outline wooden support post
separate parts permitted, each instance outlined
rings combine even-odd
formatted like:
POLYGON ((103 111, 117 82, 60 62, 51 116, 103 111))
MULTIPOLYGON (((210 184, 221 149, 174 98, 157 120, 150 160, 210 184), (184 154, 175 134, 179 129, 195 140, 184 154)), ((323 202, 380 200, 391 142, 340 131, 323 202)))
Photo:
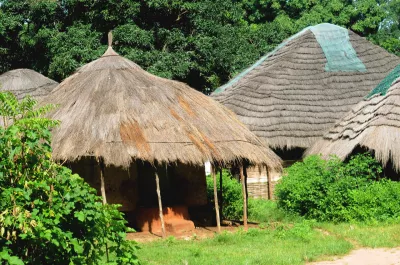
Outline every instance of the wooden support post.
MULTIPOLYGON (((100 187, 103 200, 103 205, 106 205, 107 203, 106 193, 105 188, 105 182, 104 178, 105 174, 105 167, 103 158, 99 158, 98 161, 100 168, 100 181, 101 187, 100 187)), ((108 263, 109 261, 109 257, 108 242, 105 242, 106 253, 106 257, 108 263)))
POLYGON ((161 223, 162 233, 162 237, 165 238, 166 236, 165 225, 163 215, 163 210, 161 196, 159 180, 159 175, 158 177, 157 168, 155 173, 156 183, 157 193, 158 199, 159 211, 159 215, 161 223))
POLYGON ((218 201, 217 186, 216 175, 215 168, 212 164, 211 173, 213 178, 214 188, 214 196, 215 206, 216 216, 217 228, 219 234, 221 230, 220 223, 220 219, 219 206, 218 201))
POLYGON ((247 164, 244 164, 243 168, 245 180, 245 184, 246 198, 246 204, 247 216, 248 214, 248 197, 249 199, 248 192, 248 184, 247 182, 248 178, 247 171, 247 164))
POLYGON ((105 172, 105 167, 104 162, 102 158, 101 158, 97 161, 99 162, 100 170, 100 180, 101 188, 100 186, 101 192, 101 194, 103 199, 103 203, 104 205, 107 204, 107 201, 105 187, 105 182, 104 178, 105 172))
POLYGON ((240 167, 240 175, 242 187, 243 203, 243 216, 244 230, 246 231, 248 230, 247 217, 247 206, 246 189, 245 177, 244 175, 243 164, 241 164, 240 167))
POLYGON ((272 200, 273 195, 272 190, 272 181, 271 170, 267 165, 267 180, 268 184, 267 182, 268 188, 268 199, 271 200, 272 200))
POLYGON ((220 175, 220 181, 219 194, 220 192, 219 201, 220 218, 222 218, 223 201, 223 184, 222 173, 222 169, 221 167, 219 171, 220 175))

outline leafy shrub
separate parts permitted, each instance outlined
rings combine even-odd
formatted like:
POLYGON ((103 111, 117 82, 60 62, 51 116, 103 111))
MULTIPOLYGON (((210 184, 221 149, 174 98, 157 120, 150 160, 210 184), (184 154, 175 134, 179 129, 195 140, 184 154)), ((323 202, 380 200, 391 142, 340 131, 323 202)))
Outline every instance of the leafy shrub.
POLYGON ((125 240, 125 221, 115 205, 102 205, 101 198, 97 196, 95 191, 77 175, 72 174, 70 170, 52 161, 50 144, 51 136, 50 129, 57 125, 57 122, 40 117, 52 107, 50 105, 35 110, 36 101, 26 98, 19 103, 11 93, 0 93, 0 114, 3 119, 3 127, 0 126, 0 263, 19 264, 139 264, 135 254, 137 246, 125 240))
MULTIPOLYGON (((240 182, 233 178, 229 172, 225 170, 223 172, 222 179, 223 189, 222 194, 223 198, 222 203, 222 218, 229 220, 238 220, 242 219, 243 215, 243 205, 242 188, 240 182)), ((214 186, 212 177, 208 176, 207 179, 207 194, 209 203, 214 206, 214 186)), ((217 185, 218 191, 220 186, 220 179, 218 174, 217 179, 217 185)))
MULTIPOLYGON (((242 187, 240 182, 231 176, 229 171, 223 170, 223 188, 222 218, 229 220, 241 220, 243 216, 243 206, 242 187)), ((288 216, 285 212, 277 208, 276 203, 269 200, 248 198, 248 215, 249 221, 262 222, 270 221, 271 219, 278 220, 286 219, 288 216)), ((214 207, 214 200, 213 179, 209 175, 207 178, 207 194, 209 203, 214 207)), ((217 176, 217 185, 218 191, 220 183, 219 176, 217 176)))
POLYGON ((400 184, 386 179, 381 179, 382 170, 380 164, 369 154, 360 154, 353 157, 347 162, 341 162, 337 157, 332 157, 326 161, 317 156, 309 156, 302 162, 298 162, 288 169, 286 173, 276 187, 275 193, 278 200, 278 206, 289 212, 299 214, 308 218, 312 218, 324 221, 384 221, 400 218, 400 205, 398 202, 400 195, 400 184))

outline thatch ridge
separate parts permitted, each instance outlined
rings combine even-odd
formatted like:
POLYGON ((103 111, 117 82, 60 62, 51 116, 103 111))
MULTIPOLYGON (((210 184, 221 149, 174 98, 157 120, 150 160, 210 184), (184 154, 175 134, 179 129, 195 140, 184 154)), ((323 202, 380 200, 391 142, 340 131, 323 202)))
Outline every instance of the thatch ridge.
POLYGON ((53 131, 53 158, 61 160, 75 160, 85 156, 101 156, 106 164, 127 167, 135 159, 157 162, 174 163, 178 161, 189 164, 202 164, 209 160, 219 163, 233 162, 245 159, 254 164, 264 164, 275 169, 281 169, 280 159, 238 120, 235 114, 214 100, 180 82, 165 79, 150 74, 131 61, 120 56, 110 47, 102 57, 78 69, 76 73, 64 80, 43 102, 60 105, 50 116, 61 121, 61 126, 53 131))
POLYGON ((331 128, 325 135, 310 148, 306 151, 305 155, 314 154, 320 154, 325 158, 332 154, 337 156, 342 160, 349 156, 357 146, 361 146, 373 151, 375 158, 385 165, 391 160, 396 171, 400 173, 400 78, 393 82, 386 95, 383 96, 378 94, 363 100, 358 104, 331 128))
POLYGON ((44 97, 54 89, 58 84, 57 82, 33 70, 29 69, 16 69, 4 73, 0 75, 0 91, 9 91, 15 94, 18 99, 21 99, 27 95, 29 95, 36 99, 40 99, 44 97))
POLYGON ((251 131, 261 138, 272 148, 288 148, 297 147, 308 148, 316 141, 341 117, 346 113, 382 80, 394 67, 400 63, 400 58, 371 43, 365 39, 350 31, 349 35, 351 43, 358 56, 366 67, 367 72, 328 72, 324 70, 327 60, 313 33, 308 29, 301 35, 289 41, 286 45, 270 56, 260 65, 256 67, 221 93, 211 95, 217 100, 235 112, 241 121, 247 125, 251 131))

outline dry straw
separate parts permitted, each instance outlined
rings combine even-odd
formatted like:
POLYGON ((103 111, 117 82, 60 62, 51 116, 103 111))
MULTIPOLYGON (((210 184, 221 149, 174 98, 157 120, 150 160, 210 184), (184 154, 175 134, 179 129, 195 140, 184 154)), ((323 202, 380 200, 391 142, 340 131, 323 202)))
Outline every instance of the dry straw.
POLYGON ((56 160, 75 160, 85 156, 103 157, 105 164, 127 167, 133 160, 137 159, 155 162, 201 164, 209 160, 220 163, 227 163, 245 159, 256 164, 265 164, 274 169, 281 169, 280 159, 238 120, 234 113, 212 99, 182 83, 161 78, 148 73, 131 61, 120 56, 110 46, 102 57, 82 67, 74 74, 65 80, 45 99, 44 103, 54 103, 60 106, 50 116, 61 121, 61 126, 53 132, 53 155, 56 160))
POLYGON ((21 99, 27 95, 30 95, 34 98, 39 100, 44 97, 54 89, 58 84, 57 82, 50 79, 44 76, 39 73, 29 69, 17 69, 6 72, 0 75, 0 91, 9 91, 15 94, 18 99, 21 99))
POLYGON ((357 146, 361 146, 373 151, 376 158, 385 166, 390 159, 396 171, 400 172, 400 79, 396 79, 385 96, 377 95, 362 101, 357 105, 348 113, 320 140, 313 145, 305 154, 321 154, 325 158, 332 154, 336 155, 343 160, 352 153, 357 146))
POLYGON ((284 46, 237 82, 222 92, 212 96, 220 102, 236 113, 241 121, 249 127, 251 131, 264 140, 270 147, 277 148, 309 147, 325 133, 328 129, 376 86, 394 67, 400 63, 400 59, 349 30, 350 41, 358 56, 366 67, 367 72, 331 72, 325 71, 326 59, 322 49, 311 30, 307 30, 304 34, 290 41, 284 46))

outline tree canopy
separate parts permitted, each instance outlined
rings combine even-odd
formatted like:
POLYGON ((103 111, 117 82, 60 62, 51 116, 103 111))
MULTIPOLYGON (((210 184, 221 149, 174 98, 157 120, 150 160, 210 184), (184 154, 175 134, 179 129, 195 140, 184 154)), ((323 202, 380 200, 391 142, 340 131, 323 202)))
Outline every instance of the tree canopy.
POLYGON ((111 29, 114 33, 114 49, 152 73, 167 78, 180 80, 203 92, 208 92, 223 84, 262 55, 269 51, 286 38, 307 26, 324 22, 333 23, 348 28, 369 39, 391 52, 400 55, 400 2, 392 0, 264 0, 66 0, 2 0, 0 4, 0 72, 21 67, 31 68, 59 81, 71 74, 77 67, 100 56, 105 51, 107 33, 111 29))

